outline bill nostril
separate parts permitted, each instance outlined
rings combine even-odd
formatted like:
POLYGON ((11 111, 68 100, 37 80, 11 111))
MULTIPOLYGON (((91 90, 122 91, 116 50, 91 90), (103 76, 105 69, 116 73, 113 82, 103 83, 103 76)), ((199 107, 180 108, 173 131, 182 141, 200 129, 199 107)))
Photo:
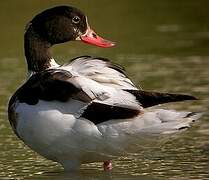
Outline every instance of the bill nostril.
POLYGON ((92 33, 92 36, 97 39, 97 35, 94 33, 92 33))

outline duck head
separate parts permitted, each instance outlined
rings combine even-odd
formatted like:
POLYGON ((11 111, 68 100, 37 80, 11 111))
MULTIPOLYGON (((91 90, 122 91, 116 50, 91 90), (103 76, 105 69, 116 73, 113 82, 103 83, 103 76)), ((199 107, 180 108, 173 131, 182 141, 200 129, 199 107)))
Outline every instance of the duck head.
POLYGON ((87 21, 87 17, 79 10, 76 8, 68 6, 58 6, 44 11, 34 17, 29 23, 26 28, 26 31, 24 36, 24 40, 25 56, 27 61, 29 78, 33 74, 54 66, 58 66, 58 65, 53 58, 50 49, 50 47, 56 44, 63 43, 69 41, 79 40, 84 42, 90 44, 105 48, 114 46, 115 44, 112 42, 104 39, 98 36, 90 27, 87 21))
POLYGON ((105 48, 114 46, 116 44, 112 42, 104 39, 98 36, 90 27, 88 23, 87 18, 79 9, 73 7, 67 6, 59 6, 49 9, 48 9, 37 15, 33 18, 28 27, 32 27, 34 32, 45 41, 46 41, 52 45, 60 43, 63 43, 68 41, 79 40, 83 41, 83 42, 105 48))

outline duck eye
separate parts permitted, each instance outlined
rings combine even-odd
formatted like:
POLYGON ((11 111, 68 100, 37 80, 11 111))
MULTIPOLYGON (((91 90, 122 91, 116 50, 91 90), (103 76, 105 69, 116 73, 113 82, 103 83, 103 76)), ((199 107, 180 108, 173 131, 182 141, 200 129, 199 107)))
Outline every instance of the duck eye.
POLYGON ((72 21, 74 24, 78 24, 80 21, 80 17, 76 16, 74 16, 72 20, 72 21))

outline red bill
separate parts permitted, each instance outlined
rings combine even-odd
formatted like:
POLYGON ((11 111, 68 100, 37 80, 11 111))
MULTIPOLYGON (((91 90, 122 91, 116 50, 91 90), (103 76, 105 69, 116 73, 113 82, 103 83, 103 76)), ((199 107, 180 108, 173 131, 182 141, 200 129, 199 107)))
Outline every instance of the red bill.
POLYGON ((105 48, 111 47, 115 45, 115 43, 108 40, 102 38, 95 33, 92 29, 88 28, 85 34, 80 36, 80 38, 83 42, 97 46, 105 48))

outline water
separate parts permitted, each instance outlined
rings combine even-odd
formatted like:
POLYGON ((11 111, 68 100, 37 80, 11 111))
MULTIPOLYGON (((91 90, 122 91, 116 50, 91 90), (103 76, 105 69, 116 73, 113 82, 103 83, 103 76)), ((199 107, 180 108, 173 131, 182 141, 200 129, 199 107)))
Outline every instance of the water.
POLYGON ((104 0, 99 2, 92 0, 84 1, 68 0, 50 1, 33 0, 27 1, 8 0, 0 2, 1 37, 0 52, 0 171, 0 179, 51 179, 128 179, 209 179, 209 95, 209 16, 208 12, 209 2, 202 0, 169 1, 165 0, 136 1, 104 0), (112 173, 103 173, 100 162, 82 166, 81 171, 73 174, 66 174, 59 165, 43 158, 32 151, 16 138, 12 131, 7 118, 7 104, 10 96, 24 80, 26 72, 22 44, 25 23, 34 15, 41 10, 59 4, 72 4, 84 10, 87 14, 91 25, 98 33, 109 39, 117 42, 117 47, 109 49, 102 49, 82 44, 78 42, 69 43, 58 46, 53 49, 54 57, 62 63, 71 58, 82 55, 88 55, 106 57, 126 67, 128 74, 134 82, 147 90, 166 91, 177 93, 186 93, 196 95, 201 100, 193 102, 177 103, 162 106, 180 110, 203 111, 206 113, 197 124, 188 131, 170 139, 171 140, 158 147, 154 146, 131 155, 113 161, 114 167, 112 173))

